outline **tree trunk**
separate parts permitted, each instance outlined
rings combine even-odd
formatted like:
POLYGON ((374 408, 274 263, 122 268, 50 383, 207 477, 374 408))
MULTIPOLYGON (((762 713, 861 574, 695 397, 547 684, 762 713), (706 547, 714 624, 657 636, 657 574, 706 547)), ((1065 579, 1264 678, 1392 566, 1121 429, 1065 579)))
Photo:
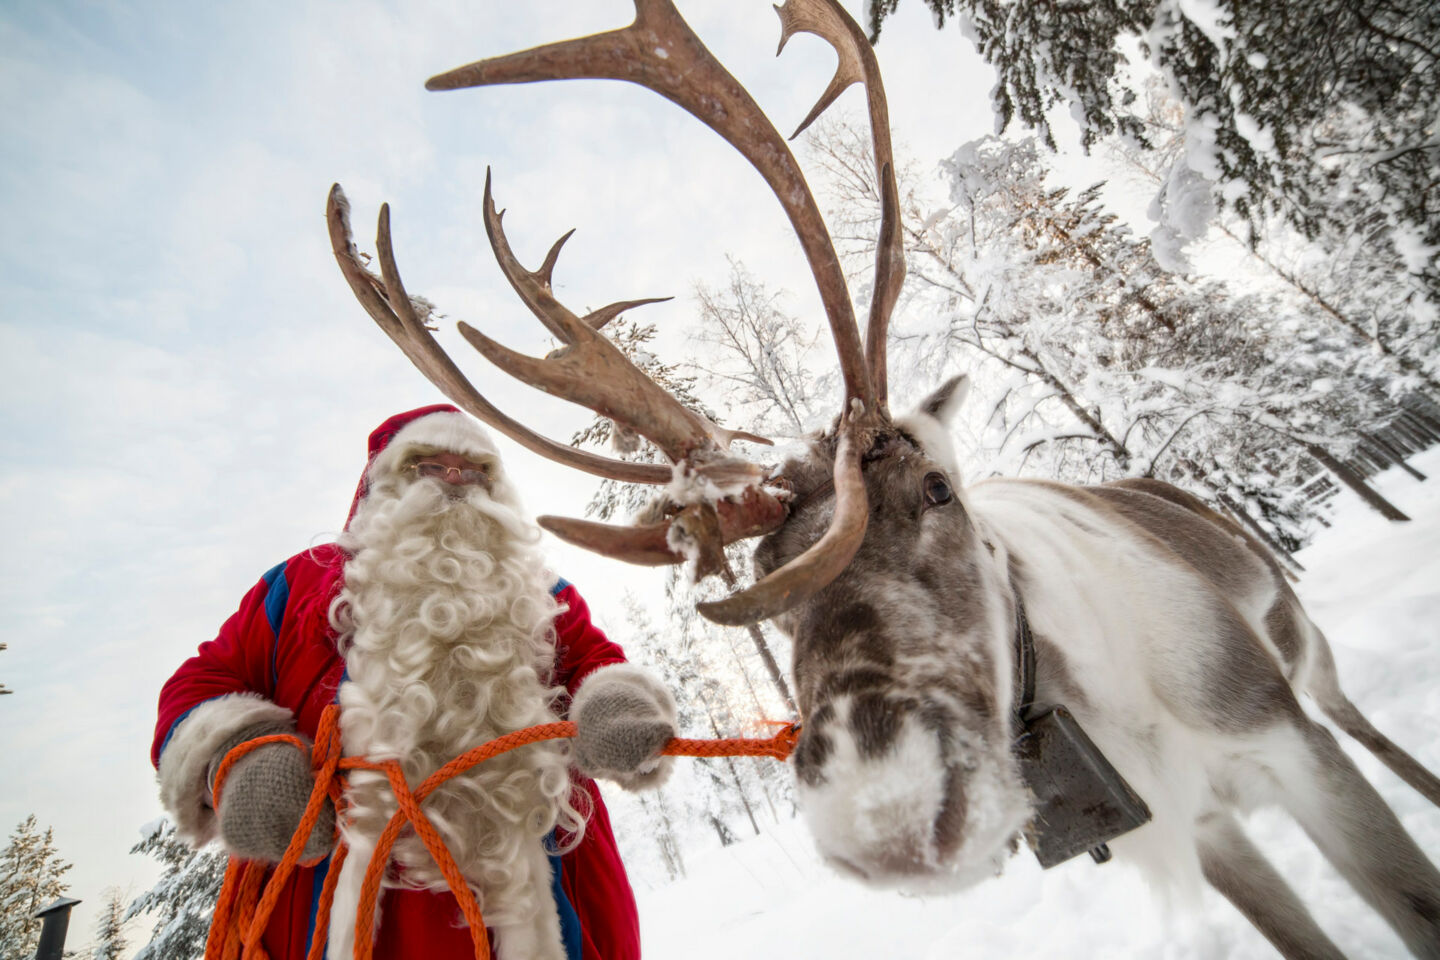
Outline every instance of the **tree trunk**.
POLYGON ((1393 522, 1410 521, 1409 517, 1371 487, 1354 471, 1317 444, 1307 443, 1306 448, 1312 457, 1355 493, 1369 506, 1393 522))
POLYGON ((724 823, 717 817, 712 814, 709 818, 712 826, 715 830, 723 848, 727 847, 737 842, 737 839, 724 823))
POLYGON ((1425 481, 1427 476, 1406 462, 1406 452, 1398 447, 1397 443, 1380 434, 1368 434, 1365 439, 1381 448, 1391 459, 1394 464, 1408 473, 1418 481, 1425 481))
POLYGON ((1019 350, 1018 355, 1029 362, 1033 368, 1032 374, 1056 392, 1058 397, 1076 419, 1093 432, 1096 440, 1110 449, 1122 471, 1128 468, 1132 456, 1127 447, 1081 404, 1078 397, 1047 368, 1039 357, 1029 350, 1019 350))
MULTIPOLYGON (((752 623, 747 628, 753 643, 763 662, 778 693, 793 715, 798 715, 798 711, 783 674, 779 667, 759 626, 752 623)), ((728 564, 722 565, 722 576, 728 588, 733 592, 738 586, 738 581, 728 564)))
POLYGON ((1407 417, 1420 429, 1433 440, 1440 440, 1440 408, 1425 394, 1408 397, 1408 402, 1402 401, 1402 406, 1407 417))
MULTIPOLYGON (((738 797, 751 824, 755 835, 759 836, 761 832, 752 807, 738 773, 733 757, 728 756, 717 759, 723 759, 736 790, 738 797)), ((705 707, 713 734, 716 739, 720 739, 724 736, 717 724, 714 713, 709 701, 702 690, 700 694, 700 698, 705 707)))
POLYGON ((658 827, 656 840, 664 864, 671 881, 686 876, 683 855, 669 811, 666 807, 662 790, 639 796, 643 810, 649 813, 652 802, 655 808, 654 817, 658 827))
POLYGON ((751 623, 746 627, 773 683, 792 715, 798 716, 798 709, 793 699, 783 674, 778 665, 758 624, 751 623))
POLYGON ((1384 430, 1386 436, 1393 444, 1402 444, 1408 457, 1423 451, 1432 442, 1426 438, 1425 433, 1404 409, 1384 430))

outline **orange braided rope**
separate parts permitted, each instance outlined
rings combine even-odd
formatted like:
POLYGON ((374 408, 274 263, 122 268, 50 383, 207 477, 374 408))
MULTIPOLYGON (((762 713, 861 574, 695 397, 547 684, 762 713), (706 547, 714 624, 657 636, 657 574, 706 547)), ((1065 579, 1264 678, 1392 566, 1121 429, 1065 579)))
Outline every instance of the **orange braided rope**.
MULTIPOLYGON (((320 894, 312 942, 306 960, 320 960, 324 952, 335 885, 348 850, 338 832, 345 770, 362 769, 385 773, 399 806, 383 830, 366 871, 355 923, 355 960, 371 959, 373 919, 382 879, 393 846, 406 824, 411 825, 441 870, 468 923, 476 960, 490 960, 490 949, 483 917, 473 894, 440 835, 419 804, 447 780, 495 756, 537 741, 575 737, 576 725, 566 720, 518 730, 472 749, 439 768, 412 792, 397 760, 378 762, 341 756, 338 704, 325 708, 310 755, 316 781, 304 813, 282 859, 264 883, 269 864, 230 858, 206 945, 205 960, 269 960, 260 941, 282 889, 300 862, 300 855, 329 797, 337 811, 333 858, 320 894)), ((795 724, 786 724, 770 738, 671 739, 661 751, 664 756, 753 756, 787 760, 799 735, 795 724)), ((304 741, 289 735, 270 735, 242 743, 229 751, 218 768, 212 793, 217 811, 225 779, 237 761, 261 745, 283 742, 307 751, 304 741)))

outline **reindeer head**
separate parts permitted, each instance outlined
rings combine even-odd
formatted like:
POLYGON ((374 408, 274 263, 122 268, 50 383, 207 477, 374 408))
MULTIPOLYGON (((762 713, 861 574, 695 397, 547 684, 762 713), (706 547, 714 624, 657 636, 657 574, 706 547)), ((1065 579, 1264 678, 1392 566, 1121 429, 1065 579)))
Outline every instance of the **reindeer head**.
POLYGON ((875 57, 862 31, 836 0, 788 0, 779 8, 783 44, 797 31, 818 34, 838 51, 838 71, 797 135, 854 82, 865 84, 882 208, 870 317, 862 340, 838 257, 803 174, 784 140, 742 86, 712 56, 667 0, 635 0, 636 20, 626 28, 489 59, 431 78, 431 90, 581 77, 623 79, 645 86, 683 107, 726 139, 759 170, 789 218, 815 278, 835 343, 845 392, 836 424, 781 469, 786 484, 772 486, 769 468, 730 455, 731 440, 760 438, 725 430, 683 407, 635 368, 600 330, 620 312, 652 300, 621 301, 580 318, 555 301, 550 280, 564 236, 534 272, 520 265, 505 237, 486 176, 485 223, 495 256, 522 301, 565 346, 541 360, 519 355, 462 322, 460 332, 488 361, 540 388, 589 407, 655 443, 672 465, 628 463, 585 453, 536 435, 486 401, 438 346, 400 279, 389 237, 388 208, 382 208, 377 240, 381 276, 368 272, 352 243, 343 193, 332 189, 328 219, 334 253, 358 300, 405 353, 453 402, 535 452, 597 475, 688 490, 665 523, 623 528, 548 516, 539 522, 561 538, 622 560, 653 564, 695 559, 700 575, 725 570, 722 546, 744 537, 765 535, 756 552, 757 583, 725 599, 699 605, 700 613, 722 624, 744 624, 771 617, 795 640, 795 673, 805 725, 795 764, 820 848, 837 864, 873 883, 950 884, 987 873, 1016 830, 1023 798, 1009 753, 1011 609, 959 492, 945 422, 965 391, 958 380, 944 386, 909 417, 892 419, 887 406, 886 331, 905 274, 885 98, 875 57))
MULTIPOLYGON (((924 890, 962 885, 994 873, 1028 814, 1028 803, 1009 749, 1011 737, 1013 607, 958 486, 946 423, 964 396, 967 383, 957 377, 877 437, 861 459, 870 519, 865 537, 847 567, 811 599, 776 616, 773 621, 793 640, 793 684, 804 725, 793 759, 803 806, 821 853, 837 867, 872 884, 924 890)), ((796 490, 786 524, 762 540, 754 555, 758 575, 780 568, 821 536, 834 506, 828 472, 834 453, 834 438, 822 437, 782 469, 796 490)))

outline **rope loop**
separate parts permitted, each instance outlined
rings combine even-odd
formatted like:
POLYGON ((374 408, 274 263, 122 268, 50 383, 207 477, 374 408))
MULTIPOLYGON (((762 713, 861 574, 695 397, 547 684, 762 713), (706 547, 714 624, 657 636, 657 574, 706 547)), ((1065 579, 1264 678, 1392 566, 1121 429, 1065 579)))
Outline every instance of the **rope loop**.
MULTIPOLYGON (((390 853, 404 826, 410 825, 436 862, 467 921, 476 960, 490 960, 490 949, 483 916, 473 893, 439 833, 420 806, 442 783, 493 757, 541 740, 574 738, 577 726, 569 720, 537 725, 507 734, 474 748, 445 764, 412 790, 397 760, 378 762, 361 757, 342 757, 338 703, 324 708, 313 746, 289 734, 268 735, 241 743, 229 751, 218 768, 212 792, 215 809, 219 810, 223 785, 234 764, 258 746, 285 742, 309 753, 315 781, 304 812, 279 865, 230 857, 206 944, 205 960, 269 960, 261 941, 283 887, 298 866, 312 866, 321 860, 303 863, 299 857, 329 798, 336 810, 334 848, 317 907, 313 937, 306 960, 321 960, 326 945, 335 885, 348 851, 339 830, 343 802, 344 770, 363 769, 386 774, 398 807, 382 832, 366 870, 355 922, 354 960, 371 960, 373 949, 373 918, 390 853)), ((787 760, 799 737, 798 724, 788 723, 769 738, 673 739, 662 749, 662 755, 699 757, 750 756, 787 760)))

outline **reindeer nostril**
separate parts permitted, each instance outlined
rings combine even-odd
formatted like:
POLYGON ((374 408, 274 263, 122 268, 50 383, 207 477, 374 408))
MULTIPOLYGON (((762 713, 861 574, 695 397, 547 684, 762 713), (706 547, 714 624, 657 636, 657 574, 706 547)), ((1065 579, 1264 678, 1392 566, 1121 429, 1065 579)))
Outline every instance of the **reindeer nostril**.
POLYGON ((943 857, 949 856, 959 845, 963 837, 968 812, 967 775, 962 769, 952 769, 946 778, 944 798, 939 813, 934 822, 933 839, 936 847, 943 857))

